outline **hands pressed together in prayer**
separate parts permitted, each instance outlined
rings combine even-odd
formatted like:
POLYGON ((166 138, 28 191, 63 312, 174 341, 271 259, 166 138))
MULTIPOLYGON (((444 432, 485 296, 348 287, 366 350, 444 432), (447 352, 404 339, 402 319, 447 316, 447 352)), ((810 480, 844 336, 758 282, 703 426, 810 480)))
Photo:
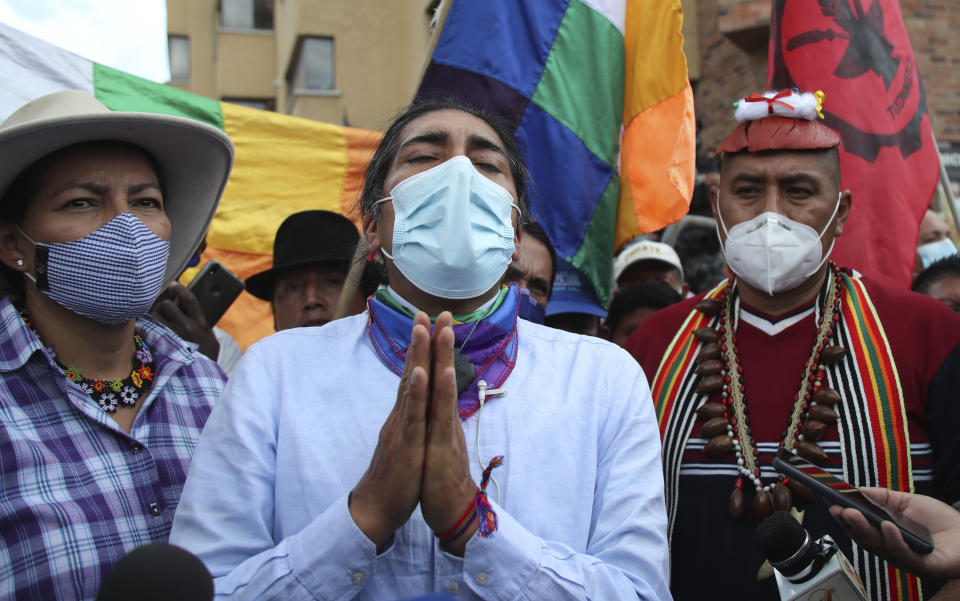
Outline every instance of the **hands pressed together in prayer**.
MULTIPOLYGON (((440 313, 431 335, 429 318, 421 311, 416 315, 395 405, 381 429, 378 442, 367 470, 350 494, 349 507, 352 518, 364 534, 381 549, 397 529, 404 525, 418 504, 428 526, 437 534, 454 527, 474 501, 478 488, 471 476, 465 438, 460 423, 457 404, 458 397, 453 357, 454 337, 451 313, 440 313)), ((446 550, 462 557, 467 542, 478 528, 475 520, 454 540, 446 542, 446 550)))

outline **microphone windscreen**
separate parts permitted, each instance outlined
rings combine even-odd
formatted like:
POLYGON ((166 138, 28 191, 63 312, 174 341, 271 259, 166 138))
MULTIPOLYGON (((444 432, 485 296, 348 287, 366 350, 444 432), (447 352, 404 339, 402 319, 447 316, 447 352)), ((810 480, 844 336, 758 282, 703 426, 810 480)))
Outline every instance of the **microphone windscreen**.
POLYGON ((769 561, 773 563, 783 562, 791 557, 801 549, 807 539, 807 533, 801 525, 789 512, 780 510, 771 514, 759 524, 756 534, 756 541, 760 550, 769 561))
POLYGON ((214 589, 212 576, 199 558, 182 548, 164 543, 153 543, 136 549, 120 559, 103 581, 96 601, 127 601, 135 599, 139 601, 213 601, 214 589))

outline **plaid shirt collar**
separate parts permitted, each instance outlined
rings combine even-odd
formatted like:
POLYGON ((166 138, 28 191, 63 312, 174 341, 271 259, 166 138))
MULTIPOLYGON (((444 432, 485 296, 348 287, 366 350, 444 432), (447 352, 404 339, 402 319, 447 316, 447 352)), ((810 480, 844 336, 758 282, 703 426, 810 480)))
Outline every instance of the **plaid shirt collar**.
MULTIPOLYGON (((0 345, 0 373, 14 371, 24 366, 37 351, 43 352, 44 348, 37 336, 26 324, 20 315, 20 311, 14 304, 11 297, 0 299, 0 329, 9 333, 11 345, 0 345)), ((164 325, 148 315, 137 318, 136 330, 141 336, 154 356, 156 364, 155 371, 159 373, 165 363, 172 362, 187 366, 192 363, 198 345, 183 341, 164 325)))
MULTIPOLYGON (((0 345, 0 374, 13 372, 22 368, 32 360, 51 370, 62 392, 72 405, 89 418, 113 430, 122 431, 117 423, 74 383, 69 380, 55 361, 52 353, 47 352, 33 330, 24 322, 11 298, 0 299, 0 325, 9 335, 9 339, 0 345)), ((164 325, 149 316, 145 315, 137 318, 135 329, 141 336, 154 357, 154 382, 142 406, 142 410, 150 407, 167 382, 179 369, 194 363, 197 344, 183 341, 164 325)), ((130 434, 122 435, 136 437, 138 424, 144 423, 139 415, 130 434)))

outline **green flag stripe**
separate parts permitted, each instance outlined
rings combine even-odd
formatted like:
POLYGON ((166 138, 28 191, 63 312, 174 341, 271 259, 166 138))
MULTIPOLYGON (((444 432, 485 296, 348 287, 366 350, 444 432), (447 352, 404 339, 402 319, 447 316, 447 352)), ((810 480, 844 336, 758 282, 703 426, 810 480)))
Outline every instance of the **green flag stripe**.
POLYGON ((94 96, 112 110, 148 112, 179 116, 198 120, 223 130, 224 128, 223 117, 219 102, 169 86, 150 81, 94 62, 93 69, 94 96))
POLYGON ((588 149, 609 165, 615 166, 618 154, 620 127, 623 109, 623 84, 625 80, 624 38, 619 30, 605 17, 577 0, 572 0, 560 25, 542 76, 531 100, 579 136, 588 149))
POLYGON ((601 304, 605 307, 610 297, 610 289, 612 278, 612 257, 614 253, 614 233, 612 225, 615 223, 619 201, 620 183, 618 176, 613 174, 597 204, 592 218, 586 230, 583 242, 570 262, 587 276, 594 286, 601 304))

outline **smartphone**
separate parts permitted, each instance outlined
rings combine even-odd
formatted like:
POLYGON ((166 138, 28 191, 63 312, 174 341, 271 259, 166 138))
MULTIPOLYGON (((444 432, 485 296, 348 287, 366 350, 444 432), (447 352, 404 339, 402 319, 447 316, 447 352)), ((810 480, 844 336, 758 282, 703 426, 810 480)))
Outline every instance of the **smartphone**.
POLYGON ((882 521, 890 521, 898 527, 905 542, 916 552, 926 554, 933 551, 932 537, 929 529, 899 513, 892 515, 869 499, 856 488, 792 452, 780 447, 777 457, 773 461, 773 467, 779 472, 805 485, 823 497, 829 506, 835 504, 845 508, 853 508, 859 510, 873 526, 879 529, 882 521))
POLYGON ((200 270, 187 287, 198 300, 208 325, 212 326, 216 324, 231 305, 244 289, 244 281, 237 276, 215 259, 210 259, 200 270))

